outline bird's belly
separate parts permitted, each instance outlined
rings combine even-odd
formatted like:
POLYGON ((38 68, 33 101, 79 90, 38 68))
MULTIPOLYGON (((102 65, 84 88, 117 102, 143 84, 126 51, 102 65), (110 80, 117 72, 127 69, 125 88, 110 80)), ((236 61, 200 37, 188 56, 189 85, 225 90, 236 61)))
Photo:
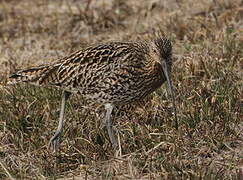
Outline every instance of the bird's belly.
POLYGON ((161 79, 155 79, 155 80, 135 82, 128 84, 115 84, 110 86, 104 87, 86 89, 79 91, 79 93, 89 100, 93 101, 97 103, 106 104, 104 103, 122 104, 126 104, 130 103, 134 101, 140 100, 146 96, 151 93, 162 85, 164 81, 161 79))

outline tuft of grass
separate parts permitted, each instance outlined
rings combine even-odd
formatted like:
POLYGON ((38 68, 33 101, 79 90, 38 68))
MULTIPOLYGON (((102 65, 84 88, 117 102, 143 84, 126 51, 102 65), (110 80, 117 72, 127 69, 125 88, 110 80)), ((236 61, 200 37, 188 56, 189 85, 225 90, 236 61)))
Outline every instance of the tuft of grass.
POLYGON ((10 0, 12 1, 0 1, 0 179, 46 179, 158 179, 239 179, 243 156, 243 138, 242 107, 243 101, 242 88, 243 47, 241 34, 242 30, 242 4, 241 0, 229 1, 220 0, 216 1, 204 0, 196 3, 192 0, 184 1, 137 1, 133 0, 103 1, 50 1, 10 0), (6 86, 9 74, 17 70, 27 67, 50 62, 64 55, 84 47, 88 44, 112 40, 134 40, 144 38, 158 31, 163 32, 172 40, 174 48, 174 64, 172 76, 176 97, 176 104, 178 112, 179 126, 178 131, 173 128, 174 119, 171 100, 166 95, 164 87, 159 89, 145 99, 130 105, 117 107, 113 113, 114 123, 122 149, 122 156, 115 159, 106 129, 102 127, 102 120, 104 116, 104 108, 96 104, 91 104, 78 95, 72 95, 68 103, 64 129, 60 151, 54 154, 47 150, 47 145, 57 126, 60 107, 61 93, 59 89, 42 88, 21 84, 14 86, 6 86))

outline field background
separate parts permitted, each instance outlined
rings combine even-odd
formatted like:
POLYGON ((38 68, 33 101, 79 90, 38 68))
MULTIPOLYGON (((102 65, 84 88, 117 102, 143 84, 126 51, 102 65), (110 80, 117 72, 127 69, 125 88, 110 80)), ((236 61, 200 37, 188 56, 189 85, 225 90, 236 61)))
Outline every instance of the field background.
POLYGON ((243 2, 239 0, 204 0, 198 1, 188 0, 83 0, 0 0, 0 179, 56 179, 198 179, 240 179, 240 173, 243 177, 243 116, 242 112, 243 106, 243 57, 243 2), (173 43, 174 63, 172 77, 175 89, 179 123, 179 131, 173 127, 174 118, 170 99, 166 94, 164 86, 142 101, 115 109, 113 116, 122 149, 122 157, 115 158, 106 130, 101 128, 104 108, 97 105, 90 105, 81 96, 75 95, 71 96, 67 106, 66 121, 60 151, 54 154, 47 149, 48 141, 53 134, 57 125, 60 107, 61 91, 53 89, 35 87, 27 85, 6 86, 8 75, 19 69, 47 63, 91 44, 113 40, 135 40, 145 38, 158 31, 164 32, 173 43))

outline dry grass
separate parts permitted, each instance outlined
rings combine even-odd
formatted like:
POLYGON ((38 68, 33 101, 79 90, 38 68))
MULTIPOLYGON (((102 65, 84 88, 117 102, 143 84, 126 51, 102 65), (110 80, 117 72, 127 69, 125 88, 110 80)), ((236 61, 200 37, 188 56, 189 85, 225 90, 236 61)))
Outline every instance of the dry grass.
POLYGON ((1 0, 0 5, 0 139, 0 179, 38 179, 53 178, 120 179, 235 179, 240 178, 240 168, 243 164, 243 125, 242 121, 243 93, 242 82, 243 72, 243 20, 243 5, 241 0, 220 0, 216 1, 205 0, 196 2, 192 0, 164 1, 155 0, 151 1, 121 0, 111 1, 99 0, 92 0, 89 5, 87 0, 62 0, 58 1, 38 0, 1 0), (68 104, 65 127, 60 152, 53 154, 47 150, 48 141, 56 128, 61 94, 59 90, 34 87, 26 85, 20 85, 9 87, 5 85, 8 75, 18 69, 48 62, 90 44, 110 40, 128 40, 142 38, 160 29, 173 40, 175 60, 173 71, 173 80, 176 92, 176 102, 180 127, 177 132, 173 127, 173 119, 171 101, 165 95, 164 88, 159 89, 144 101, 117 109, 114 115, 122 147, 123 156, 117 159, 113 157, 113 152, 105 129, 100 129, 103 107, 91 106, 81 97, 73 95, 68 104))

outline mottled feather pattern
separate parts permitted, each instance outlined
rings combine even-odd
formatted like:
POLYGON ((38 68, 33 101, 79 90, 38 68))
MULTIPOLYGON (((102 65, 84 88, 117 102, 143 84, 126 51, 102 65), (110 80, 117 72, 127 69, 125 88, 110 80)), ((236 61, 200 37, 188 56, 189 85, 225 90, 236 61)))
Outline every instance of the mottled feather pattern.
MULTIPOLYGON (((169 40, 162 38, 158 38, 152 41, 128 42, 112 42, 105 44, 96 45, 76 52, 49 65, 20 71, 10 77, 10 83, 27 82, 37 85, 44 86, 53 86, 62 88, 67 91, 73 92, 77 92, 94 101, 102 103, 124 104, 142 98, 153 91, 160 86, 166 79, 159 61, 161 57, 169 61, 171 54, 171 45, 169 40)), ((171 66, 171 62, 167 63, 171 66)))

